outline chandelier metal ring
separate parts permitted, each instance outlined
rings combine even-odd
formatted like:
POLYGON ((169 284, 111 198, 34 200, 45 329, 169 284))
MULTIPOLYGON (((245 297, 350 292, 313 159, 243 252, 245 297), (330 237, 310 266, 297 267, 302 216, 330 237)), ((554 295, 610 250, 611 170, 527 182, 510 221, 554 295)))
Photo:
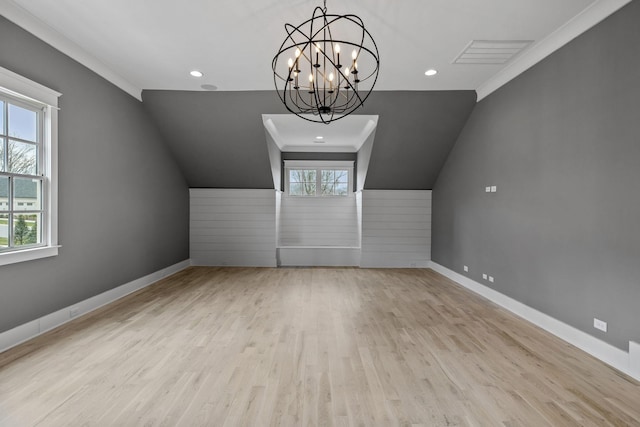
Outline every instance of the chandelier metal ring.
POLYGON ((277 93, 287 110, 306 120, 316 122, 329 123, 350 114, 363 104, 370 94, 377 80, 379 69, 379 54, 377 45, 359 17, 351 14, 343 15, 327 14, 326 1, 325 8, 316 7, 311 18, 296 26, 286 23, 285 28, 287 35, 272 62, 272 66, 277 93), (344 48, 352 49, 351 58, 342 65, 340 55, 344 48))

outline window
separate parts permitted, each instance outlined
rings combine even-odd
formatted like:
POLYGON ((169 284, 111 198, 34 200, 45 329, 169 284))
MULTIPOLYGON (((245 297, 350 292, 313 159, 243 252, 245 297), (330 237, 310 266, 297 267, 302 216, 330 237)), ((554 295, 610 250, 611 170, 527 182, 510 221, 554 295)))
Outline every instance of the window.
POLYGON ((0 265, 57 255, 57 101, 60 94, 0 67, 0 265))
POLYGON ((353 162, 349 161, 343 162, 289 161, 285 161, 286 179, 286 193, 290 196, 315 197, 332 196, 347 196, 351 193, 350 189, 351 183, 351 177, 353 169, 353 162))

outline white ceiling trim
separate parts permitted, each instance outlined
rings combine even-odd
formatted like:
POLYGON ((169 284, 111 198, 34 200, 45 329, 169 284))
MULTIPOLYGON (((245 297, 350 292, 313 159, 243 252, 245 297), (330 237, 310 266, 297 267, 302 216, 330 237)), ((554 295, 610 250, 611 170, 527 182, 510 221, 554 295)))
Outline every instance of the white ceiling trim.
POLYGON ((16 4, 12 1, 2 1, 0 4, 0 14, 11 21, 45 42, 88 68, 140 101, 142 101, 141 94, 142 90, 111 70, 111 68, 106 65, 73 42, 16 4))
POLYGON ((476 89, 478 102, 539 62, 612 14, 632 0, 599 0, 588 7, 561 27, 539 42, 530 47, 520 56, 488 80, 476 89))

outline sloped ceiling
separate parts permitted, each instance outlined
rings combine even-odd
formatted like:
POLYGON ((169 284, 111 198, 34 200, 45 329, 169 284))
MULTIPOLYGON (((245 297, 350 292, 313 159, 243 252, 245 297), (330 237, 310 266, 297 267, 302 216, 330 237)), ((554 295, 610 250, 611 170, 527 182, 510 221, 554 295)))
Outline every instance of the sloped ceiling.
MULTIPOLYGON (((186 4, 168 0, 149 2, 119 0, 56 0, 0 0, 1 14, 83 64, 142 101, 163 133, 191 187, 273 188, 261 114, 286 114, 273 90, 271 59, 284 37, 283 22, 298 23, 308 18, 312 8, 322 2, 307 0, 288 2, 192 0, 186 4), (194 68, 205 73, 199 80, 188 74, 194 68), (217 86, 218 92, 201 91, 217 86)), ((381 72, 375 90, 360 113, 380 116, 365 189, 430 189, 477 98, 481 99, 631 0, 495 0, 419 1, 346 0, 328 2, 330 13, 355 13, 361 16, 377 41, 381 55, 381 72), (531 40, 524 51, 505 64, 458 64, 453 60, 474 40, 531 40), (425 69, 434 67, 440 72, 433 78, 424 76, 425 69)))
MULTIPOLYGON (((274 188, 261 114, 284 114, 286 111, 273 91, 204 92, 143 90, 143 104, 164 135, 187 180, 189 187, 248 188, 274 188)), ((365 189, 431 189, 446 158, 476 102, 476 91, 380 91, 371 95, 361 113, 379 115, 376 138, 369 166, 365 189)))

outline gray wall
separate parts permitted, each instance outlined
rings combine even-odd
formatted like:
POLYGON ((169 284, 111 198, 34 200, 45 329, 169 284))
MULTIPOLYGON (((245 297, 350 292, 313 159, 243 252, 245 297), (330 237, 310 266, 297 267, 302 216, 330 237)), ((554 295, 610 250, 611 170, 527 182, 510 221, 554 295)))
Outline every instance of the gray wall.
POLYGON ((170 155, 162 137, 139 102, 87 69, 0 16, 0 65, 62 93, 60 100, 59 129, 59 241, 62 246, 59 256, 0 267, 0 333, 11 328, 179 262, 188 259, 189 194, 186 182, 170 155))
MULTIPOLYGON (((271 173, 262 115, 287 112, 274 91, 220 92, 196 92, 144 90, 143 103, 165 136, 185 176, 190 187, 215 188, 273 188, 274 184, 271 173)), ((431 189, 441 167, 475 104, 476 96, 475 91, 446 91, 436 92, 417 91, 413 92, 375 92, 368 98, 367 103, 358 114, 379 114, 375 141, 365 185, 365 189, 431 189)))
POLYGON ((364 189, 397 190, 432 189, 438 175, 460 132, 476 104, 476 91, 391 91, 373 93, 367 100, 362 114, 376 114, 380 116, 377 124, 375 139, 368 168, 364 189))
POLYGON ((471 116, 437 180, 433 195, 433 260, 626 351, 630 340, 640 341, 639 315, 640 303, 640 149, 640 58, 640 2, 633 2, 479 103, 471 116), (609 322, 609 333, 603 333, 593 328, 593 317, 609 322), (481 279, 482 272, 496 276, 495 285, 481 279), (497 184, 498 193, 486 194, 483 187, 497 184), (465 264, 471 268, 469 273, 462 272, 465 264))

